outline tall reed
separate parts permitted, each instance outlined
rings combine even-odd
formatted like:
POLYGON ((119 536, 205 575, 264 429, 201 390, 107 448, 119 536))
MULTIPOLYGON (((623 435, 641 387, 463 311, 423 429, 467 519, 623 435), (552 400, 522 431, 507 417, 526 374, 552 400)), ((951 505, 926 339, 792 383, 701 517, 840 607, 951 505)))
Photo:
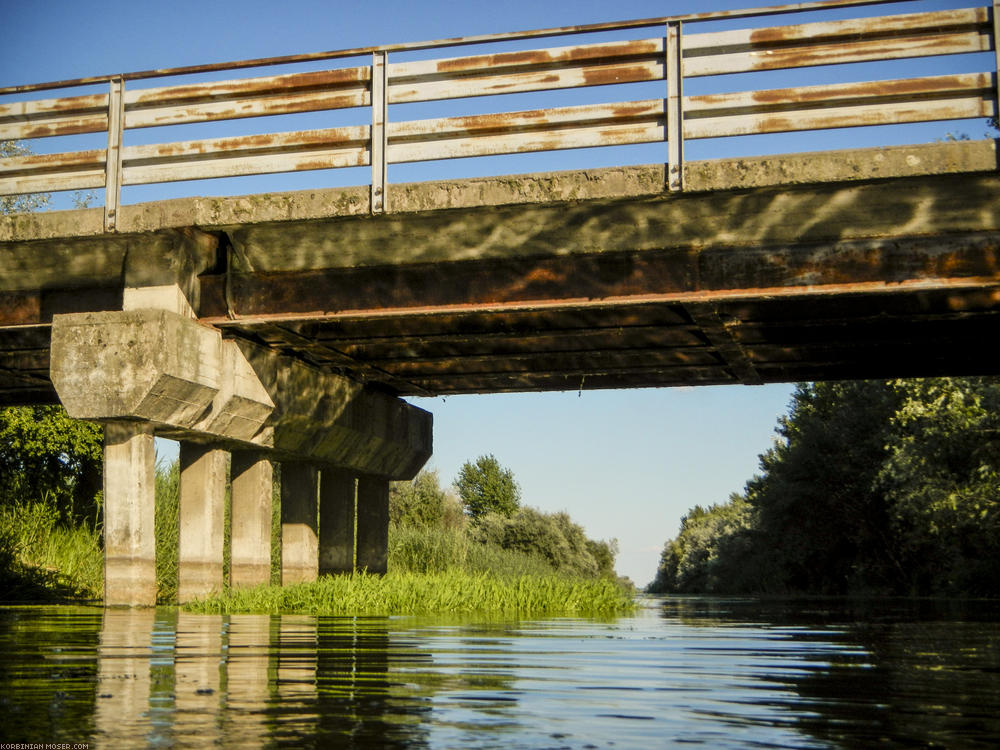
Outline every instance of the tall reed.
POLYGON ((261 587, 231 591, 221 596, 184 605, 190 611, 206 613, 305 613, 331 615, 486 614, 516 617, 535 616, 600 616, 631 612, 635 607, 632 593, 611 580, 570 578, 558 575, 502 577, 485 573, 471 573, 453 569, 445 572, 428 573, 400 572, 379 576, 362 573, 322 577, 316 581, 283 587, 261 587))

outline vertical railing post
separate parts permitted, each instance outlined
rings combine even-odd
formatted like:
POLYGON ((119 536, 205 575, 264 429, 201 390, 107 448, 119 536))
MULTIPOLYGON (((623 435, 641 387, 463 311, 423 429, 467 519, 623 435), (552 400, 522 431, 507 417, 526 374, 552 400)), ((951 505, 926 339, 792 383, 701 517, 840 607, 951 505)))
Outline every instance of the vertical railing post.
POLYGON ((120 205, 122 160, 121 156, 122 138, 124 123, 124 81, 121 76, 110 80, 108 111, 108 141, 105 164, 106 181, 105 192, 105 209, 104 228, 106 232, 116 231, 118 209, 120 205))
POLYGON ((683 112, 683 70, 681 40, 681 22, 667 22, 665 43, 665 75, 667 87, 666 112, 666 131, 668 150, 668 163, 667 186, 670 192, 683 190, 684 165, 683 146, 684 133, 683 112))
POLYGON ((374 52, 371 74, 371 99, 372 111, 371 144, 370 150, 372 175, 371 192, 371 213, 380 214, 386 210, 386 197, 387 166, 386 162, 387 138, 387 54, 383 52, 374 52))

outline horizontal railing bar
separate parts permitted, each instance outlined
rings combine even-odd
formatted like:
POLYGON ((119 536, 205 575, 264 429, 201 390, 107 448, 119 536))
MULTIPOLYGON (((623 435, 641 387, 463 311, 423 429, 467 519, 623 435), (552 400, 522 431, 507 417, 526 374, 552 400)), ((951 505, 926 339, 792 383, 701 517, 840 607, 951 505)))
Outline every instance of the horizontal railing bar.
POLYGON ((909 38, 865 40, 770 50, 762 52, 745 52, 683 59, 684 77, 697 77, 864 62, 881 62, 886 60, 981 52, 992 50, 991 36, 984 32, 968 32, 937 37, 928 35, 909 38))
POLYGON ((366 145, 352 148, 313 150, 300 152, 247 155, 217 158, 200 162, 153 164, 123 167, 123 185, 134 185, 227 177, 365 166, 371 162, 366 145))
POLYGON ((841 83, 768 90, 748 91, 690 96, 685 99, 685 109, 688 121, 704 118, 810 110, 834 109, 861 103, 870 104, 907 102, 964 97, 974 94, 989 99, 994 77, 991 73, 969 73, 952 75, 853 83, 841 83))
POLYGON ((142 71, 122 74, 113 74, 22 85, 0 87, 0 95, 23 93, 101 83, 119 77, 126 81, 156 78, 328 60, 372 54, 376 52, 395 52, 418 51, 438 48, 552 37, 608 31, 626 30, 659 26, 671 21, 690 23, 731 19, 743 19, 816 10, 891 4, 908 0, 817 0, 786 5, 658 17, 620 22, 609 22, 515 32, 469 36, 422 42, 369 46, 322 52, 291 55, 142 71))
POLYGON ((125 129, 137 129, 170 125, 176 125, 318 111, 325 111, 366 106, 370 101, 370 95, 366 88, 350 92, 309 92, 287 95, 278 94, 238 100, 206 103, 134 110, 125 109, 125 129))

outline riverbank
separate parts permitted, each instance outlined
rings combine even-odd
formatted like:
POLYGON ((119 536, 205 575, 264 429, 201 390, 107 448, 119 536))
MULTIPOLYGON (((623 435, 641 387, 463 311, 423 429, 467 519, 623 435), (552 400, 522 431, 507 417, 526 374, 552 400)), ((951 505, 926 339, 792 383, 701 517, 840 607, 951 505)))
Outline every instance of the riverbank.
POLYGON ((556 575, 523 575, 510 577, 489 572, 473 573, 457 570, 433 573, 395 572, 380 576, 362 573, 322 577, 316 581, 287 586, 263 586, 250 589, 231 590, 219 596, 186 604, 183 609, 192 612, 218 614, 263 613, 373 616, 443 614, 485 614, 519 616, 604 616, 632 613, 636 607, 632 590, 612 579, 585 579, 556 575))

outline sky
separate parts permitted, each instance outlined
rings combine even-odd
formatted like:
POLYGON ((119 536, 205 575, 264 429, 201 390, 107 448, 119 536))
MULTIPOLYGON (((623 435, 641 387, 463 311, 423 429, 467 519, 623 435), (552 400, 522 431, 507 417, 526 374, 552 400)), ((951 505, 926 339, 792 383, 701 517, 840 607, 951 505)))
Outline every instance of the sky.
MULTIPOLYGON (((566 510, 592 537, 619 541, 618 571, 642 586, 653 578, 664 541, 676 535, 681 517, 691 506, 724 502, 732 492, 739 492, 757 469, 757 457, 771 445, 777 418, 787 409, 792 385, 769 385, 471 396, 411 400, 435 415, 435 453, 427 467, 438 471, 443 484, 449 485, 464 462, 489 453, 512 471, 522 490, 522 503, 548 511, 566 510)), ((734 0, 675 1, 509 0, 498 2, 384 0, 370 3, 329 0, 214 0, 155 2, 0 0, 3 42, 0 46, 0 86, 253 58, 648 17, 768 4, 734 0)), ((809 142, 790 135, 741 140, 759 153, 926 141, 955 130, 982 136, 982 123, 961 123, 957 126, 912 128, 904 131, 869 129, 830 132, 809 142)), ((126 189, 124 203, 184 195, 239 194, 323 185, 364 184, 365 174, 333 177, 304 173, 290 177, 276 176, 126 189)), ((516 172, 663 161, 665 154, 653 147, 533 155, 499 171, 516 172)), ((441 165, 390 167, 390 181, 472 176, 480 167, 459 162, 441 165)), ((728 155, 742 146, 727 140, 689 146, 688 158, 728 155)), ((57 143, 39 141, 38 152, 104 147, 104 142, 57 143)), ((970 2, 944 0, 885 9, 881 12, 976 5, 970 2)), ((159 139, 155 128, 135 135, 151 143, 159 139)), ((312 114, 303 127, 330 127, 312 114)), ((820 73, 835 81, 841 72, 833 65, 820 73)), ((229 133, 255 132, 242 120, 229 133)), ((900 66, 899 78, 914 74, 909 63, 900 66)), ((414 110, 414 117, 434 116, 432 109, 414 110)), ((229 78, 278 71, 227 73, 229 78)), ((698 82, 707 93, 714 83, 698 82)), ((55 207, 69 207, 65 196, 55 207)), ((138 86, 166 85, 147 81, 138 86)))

